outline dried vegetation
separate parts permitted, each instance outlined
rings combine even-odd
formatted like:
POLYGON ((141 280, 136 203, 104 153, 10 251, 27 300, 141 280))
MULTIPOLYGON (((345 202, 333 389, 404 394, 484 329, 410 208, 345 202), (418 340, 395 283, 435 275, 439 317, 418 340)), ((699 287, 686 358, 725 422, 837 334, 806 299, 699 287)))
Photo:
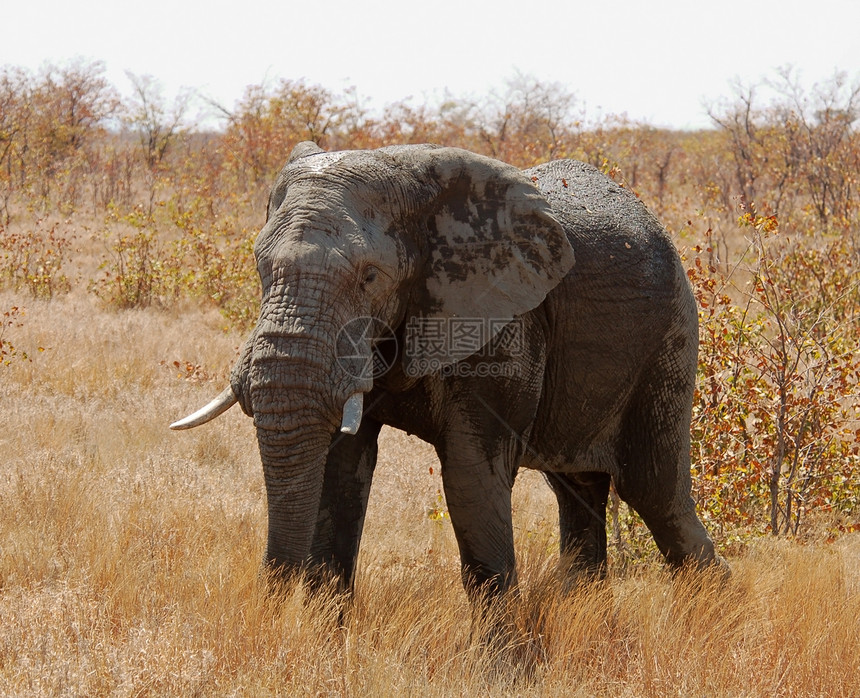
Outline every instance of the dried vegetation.
POLYGON ((805 89, 790 70, 756 86, 738 86, 730 100, 711 107, 715 130, 681 134, 613 117, 591 122, 564 88, 519 76, 500 94, 436 105, 394 104, 377 116, 364 112, 354 92, 341 96, 297 81, 250 87, 214 134, 188 128, 189 97, 167 103, 151 78, 131 76, 135 96, 122 102, 98 63, 78 62, 32 74, 10 67, 0 70, 0 499, 0 695, 630 695, 856 695, 860 663, 860 481, 857 406, 860 287, 860 135, 856 129, 860 92, 842 77, 805 89), (257 292, 251 250, 269 184, 293 145, 309 138, 330 149, 430 141, 469 148, 523 166, 566 155, 590 161, 639 194, 666 223, 683 253, 700 306, 702 351, 693 425, 693 479, 700 510, 735 572, 726 586, 667 576, 640 521, 621 504, 613 509, 611 571, 606 583, 562 594, 552 569, 558 545, 554 500, 538 476, 524 472, 515 489, 515 523, 522 584, 508 644, 486 646, 473 635, 433 449, 403 434, 384 430, 354 602, 344 615, 330 594, 308 599, 300 586, 272 599, 259 575, 265 523, 261 475, 251 428, 238 410, 197 431, 173 435, 165 425, 219 390, 255 312, 257 292))

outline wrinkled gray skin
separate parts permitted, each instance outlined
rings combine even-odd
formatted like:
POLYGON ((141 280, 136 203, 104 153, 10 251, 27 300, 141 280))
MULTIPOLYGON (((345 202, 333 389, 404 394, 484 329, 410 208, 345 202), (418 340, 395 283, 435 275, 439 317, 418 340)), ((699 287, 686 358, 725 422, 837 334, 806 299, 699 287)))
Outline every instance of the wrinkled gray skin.
POLYGON ((519 467, 541 470, 558 498, 563 568, 570 573, 602 571, 606 558, 605 510, 611 478, 620 496, 642 516, 669 565, 717 563, 713 544, 696 515, 690 493, 689 432, 697 353, 697 309, 671 238, 637 198, 588 165, 573 161, 553 162, 524 171, 459 149, 410 146, 328 154, 308 142, 297 147, 275 183, 255 250, 263 291, 260 319, 232 373, 231 386, 245 412, 254 417, 268 498, 267 564, 286 575, 301 568, 333 575, 343 590, 351 589, 381 426, 386 423, 433 443, 440 459, 446 500, 460 550, 464 585, 495 595, 516 584, 510 493, 519 467), (339 362, 338 330, 360 317, 376 317, 394 330, 396 342, 359 338, 360 355, 375 351, 394 366, 381 376, 362 375, 339 362), (463 318, 481 318, 494 328, 516 316, 521 324, 521 345, 495 337, 479 352, 463 359, 457 339, 444 333, 463 318), (364 393, 365 414, 356 436, 338 433, 344 403, 355 392, 364 393), (486 377, 488 361, 513 375, 486 377))

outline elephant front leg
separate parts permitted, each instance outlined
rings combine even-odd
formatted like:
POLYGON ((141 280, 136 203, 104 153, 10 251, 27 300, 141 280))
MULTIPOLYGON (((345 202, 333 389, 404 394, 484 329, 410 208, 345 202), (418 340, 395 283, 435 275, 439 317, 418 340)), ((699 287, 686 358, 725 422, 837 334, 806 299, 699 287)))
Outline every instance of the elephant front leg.
POLYGON ((445 497, 459 549, 463 584, 471 599, 476 602, 483 600, 492 601, 517 584, 515 561, 511 505, 511 496, 515 469, 501 456, 489 461, 478 443, 459 443, 446 449, 447 455, 440 454, 445 497))
POLYGON ((327 460, 322 493, 309 562, 313 583, 321 585, 333 579, 339 591, 349 592, 353 590, 356 563, 369 495, 371 482, 377 459, 377 438, 382 425, 366 418, 356 435, 337 434, 332 441, 327 460))

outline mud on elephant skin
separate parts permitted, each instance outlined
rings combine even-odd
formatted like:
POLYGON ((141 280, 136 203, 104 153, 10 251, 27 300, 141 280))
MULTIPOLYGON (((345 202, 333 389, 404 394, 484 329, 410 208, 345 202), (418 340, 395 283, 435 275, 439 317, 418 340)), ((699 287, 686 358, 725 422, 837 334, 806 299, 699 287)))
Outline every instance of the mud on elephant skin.
POLYGON ((383 424, 406 430, 433 444, 441 461, 445 496, 460 551, 464 585, 497 595, 516 583, 511 507, 511 489, 519 467, 542 470, 559 503, 562 568, 571 574, 602 572, 606 559, 605 509, 610 482, 645 521, 670 566, 721 564, 691 500, 689 434, 698 345, 697 308, 677 253, 665 230, 636 197, 585 163, 559 160, 524 171, 464 150, 426 145, 328 153, 306 142, 296 147, 274 184, 255 252, 262 288, 261 315, 221 396, 172 428, 196 427, 237 402, 254 421, 266 484, 268 511, 267 564, 277 571, 320 570, 351 590, 377 449, 377 437, 383 424))

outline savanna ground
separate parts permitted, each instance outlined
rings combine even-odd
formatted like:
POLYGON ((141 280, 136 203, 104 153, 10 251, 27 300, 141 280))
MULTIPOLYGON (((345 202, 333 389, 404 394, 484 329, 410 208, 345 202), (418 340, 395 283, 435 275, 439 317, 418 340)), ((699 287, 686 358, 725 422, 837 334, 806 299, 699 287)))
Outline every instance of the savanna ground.
POLYGON ((857 431, 860 138, 854 129, 859 93, 838 79, 804 94, 788 75, 769 103, 740 88, 733 102, 714 106, 715 131, 683 135, 619 121, 585 124, 578 120, 572 94, 519 77, 502 97, 438 108, 394 105, 374 121, 352 103, 298 83, 251 88, 218 134, 197 135, 183 128, 183 102, 166 105, 150 80, 136 78, 138 101, 120 104, 96 65, 77 64, 32 76, 7 67, 0 77, 0 503, 0 695, 321 695, 860 696, 860 490, 857 431), (220 392, 254 312, 256 288, 249 251, 269 182, 294 143, 307 137, 331 149, 423 140, 463 146, 523 165, 564 155, 590 160, 640 194, 674 233, 701 306, 702 346, 693 428, 693 481, 700 512, 734 571, 728 583, 668 576, 639 520, 621 505, 610 519, 611 557, 608 581, 563 593, 554 574, 558 543, 555 501, 539 474, 522 472, 515 487, 515 529, 522 591, 506 643, 483 644, 460 584, 457 554, 432 448, 404 434, 385 429, 362 543, 356 596, 346 612, 332 596, 307 597, 300 586, 273 598, 260 572, 266 531, 263 484, 251 423, 236 409, 200 429, 174 434, 166 426, 220 392))

